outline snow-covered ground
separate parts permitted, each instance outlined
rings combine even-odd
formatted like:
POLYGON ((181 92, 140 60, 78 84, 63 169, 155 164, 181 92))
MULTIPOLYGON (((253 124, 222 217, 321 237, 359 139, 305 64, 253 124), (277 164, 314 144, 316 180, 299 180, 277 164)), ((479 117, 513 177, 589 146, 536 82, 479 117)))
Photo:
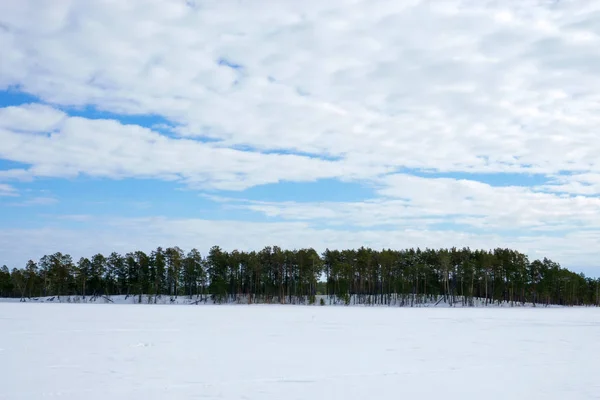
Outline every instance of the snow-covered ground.
MULTIPOLYGON (((347 305, 344 299, 333 296, 317 295, 312 306, 329 306, 404 307, 496 307, 559 307, 563 306, 526 303, 522 304, 518 302, 485 300, 485 298, 464 299, 460 296, 451 297, 437 296, 414 296, 408 295, 391 296, 387 299, 379 296, 359 296, 355 295, 349 296, 347 305)), ((0 298, 0 303, 9 302, 56 303, 64 303, 121 304, 200 305, 214 305, 215 302, 210 295, 200 296, 157 296, 145 294, 141 295, 85 296, 63 296, 20 298, 0 298)), ((248 298, 244 296, 220 301, 219 305, 241 305, 248 304, 248 298)), ((291 301, 286 297, 285 304, 296 304, 309 305, 308 297, 301 300, 293 297, 291 301)), ((273 298, 272 303, 279 304, 279 299, 273 298)), ((253 304, 258 301, 254 299, 253 304)))
POLYGON ((19 303, 0 303, 0 398, 37 400, 46 398, 95 400, 138 399, 247 399, 251 400, 384 399, 561 399, 600 399, 598 360, 600 353, 600 308, 455 308, 322 307, 265 305, 245 306, 193 306, 19 303))

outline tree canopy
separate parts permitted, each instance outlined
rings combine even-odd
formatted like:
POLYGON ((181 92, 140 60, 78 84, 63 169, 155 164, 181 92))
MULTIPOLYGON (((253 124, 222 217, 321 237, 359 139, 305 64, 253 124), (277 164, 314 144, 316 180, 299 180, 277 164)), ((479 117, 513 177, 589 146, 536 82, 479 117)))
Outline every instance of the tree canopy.
POLYGON ((295 304, 314 303, 316 295, 324 295, 328 301, 341 300, 347 304, 351 301, 359 304, 412 305, 439 300, 454 304, 472 305, 475 298, 484 299, 486 304, 497 302, 526 303, 545 305, 600 305, 600 281, 572 272, 549 259, 530 261, 526 255, 510 249, 472 250, 468 248, 434 249, 376 250, 364 247, 344 250, 327 250, 319 255, 313 248, 284 250, 277 246, 270 246, 258 251, 226 251, 214 245, 204 257, 196 248, 186 253, 178 247, 158 248, 149 254, 139 250, 122 255, 114 252, 107 256, 96 254, 89 258, 83 257, 76 261, 68 254, 57 253, 43 256, 38 262, 31 260, 21 269, 0 268, 0 296, 25 298, 49 296, 105 296, 116 295, 139 296, 188 296, 206 300, 210 298, 217 303, 238 301, 243 298, 250 303, 276 303, 295 304))

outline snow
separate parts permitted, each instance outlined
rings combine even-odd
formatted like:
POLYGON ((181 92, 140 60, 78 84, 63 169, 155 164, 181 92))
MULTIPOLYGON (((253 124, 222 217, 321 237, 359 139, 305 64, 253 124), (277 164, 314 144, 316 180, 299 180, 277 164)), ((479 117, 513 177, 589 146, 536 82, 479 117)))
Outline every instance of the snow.
POLYGON ((88 400, 145 399, 235 399, 260 400, 299 399, 462 399, 600 399, 600 383, 597 366, 600 352, 600 308, 455 308, 333 307, 286 305, 218 306, 106 304, 25 303, 1 302, 0 307, 0 399, 81 399, 88 400))
MULTIPOLYGON (((350 295, 348 304, 342 299, 334 296, 316 295, 314 306, 321 306, 321 299, 324 306, 350 306, 373 307, 435 307, 439 308, 448 307, 542 307, 565 307, 563 306, 526 303, 522 304, 517 302, 484 300, 484 298, 464 299, 460 296, 456 296, 452 299, 441 295, 424 297, 407 294, 403 296, 390 297, 389 303, 378 295, 366 296, 350 295)), ((126 304, 196 305, 200 306, 217 304, 209 295, 199 296, 175 296, 133 295, 129 296, 123 295, 113 295, 111 296, 62 296, 22 298, 0 298, 0 303, 5 302, 63 303, 126 304)), ((248 304, 248 298, 244 296, 237 296, 237 298, 224 300, 218 303, 220 305, 248 304)), ((292 298, 293 304, 309 305, 308 296, 301 301, 296 298, 292 298)), ((279 304, 278 299, 274 298, 271 303, 279 304)), ((286 296, 285 303, 289 305, 289 300, 286 296)))

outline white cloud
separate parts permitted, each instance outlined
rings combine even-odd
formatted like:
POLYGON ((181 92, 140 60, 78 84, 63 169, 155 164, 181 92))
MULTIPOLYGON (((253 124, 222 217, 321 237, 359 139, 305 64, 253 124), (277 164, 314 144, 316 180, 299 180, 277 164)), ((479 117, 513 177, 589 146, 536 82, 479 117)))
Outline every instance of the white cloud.
MULTIPOLYGON (((334 178, 376 185, 375 198, 361 202, 227 202, 227 206, 247 208, 288 222, 249 225, 239 222, 218 223, 197 220, 128 222, 128 230, 149 223, 152 228, 134 241, 129 235, 106 244, 143 246, 165 236, 188 243, 204 229, 217 229, 211 243, 257 243, 279 238, 293 248, 309 242, 347 247, 349 243, 423 247, 431 243, 445 247, 460 242, 471 247, 509 245, 555 255, 562 261, 593 265, 600 224, 600 142, 598 138, 600 93, 600 3, 596 1, 449 0, 444 2, 375 0, 278 1, 261 8, 250 2, 162 0, 116 2, 105 0, 42 2, 25 0, 18 2, 0 2, 0 90, 14 87, 42 98, 49 106, 31 104, 0 109, 0 158, 28 165, 0 172, 0 180, 86 175, 113 178, 153 178, 180 181, 196 189, 243 189, 266 183, 334 178), (412 168, 449 172, 541 173, 550 180, 536 187, 495 187, 476 181, 417 177, 396 172, 412 168), (177 139, 140 126, 68 116, 60 106, 91 107, 120 114, 156 114, 173 123, 177 139), (458 223, 490 232, 487 236, 426 229, 439 222, 458 223), (504 229, 520 229, 532 236, 500 235, 504 229), (395 226, 393 233, 375 229, 383 225, 395 226), (298 155, 273 154, 285 150, 298 155), (340 225, 363 229, 341 230, 340 225), (331 228, 316 227, 318 220, 331 228)), ((74 242, 86 249, 97 245, 93 233, 74 242)), ((56 237, 65 243, 77 233, 58 230, 56 237)))
POLYGON ((134 1, 121 5, 98 0, 85 2, 64 1, 45 7, 32 0, 3 4, 0 14, 2 48, 10 55, 2 65, 0 86, 17 85, 52 102, 77 105, 92 104, 102 109, 126 113, 158 113, 182 125, 177 130, 184 135, 206 135, 224 140, 223 145, 247 145, 262 149, 287 149, 326 155, 345 155, 353 162, 455 171, 537 171, 546 173, 580 170, 598 171, 600 142, 596 140, 600 117, 596 111, 600 95, 600 58, 598 54, 600 15, 598 2, 494 1, 471 2, 456 0, 433 4, 422 1, 357 1, 305 2, 283 1, 256 8, 254 3, 211 2, 195 7, 174 0, 134 1), (219 58, 243 66, 239 71, 217 64, 219 58))
POLYGON ((18 107, 12 106, 0 108, 0 130, 10 130, 21 133, 51 133, 57 128, 66 117, 64 113, 50 107, 38 104, 26 104, 18 107))
POLYGON ((506 238, 493 233, 477 234, 454 231, 444 231, 423 229, 373 230, 348 231, 333 229, 316 228, 305 222, 271 222, 214 221, 198 219, 172 219, 154 217, 150 218, 122 219, 106 218, 95 220, 99 225, 90 224, 90 219, 86 218, 86 227, 81 229, 60 229, 50 228, 28 229, 7 229, 0 231, 0 265, 19 266, 25 263, 24 254, 34 259, 58 251, 71 254, 76 260, 82 256, 90 256, 98 252, 109 254, 112 250, 124 253, 137 250, 149 252, 159 246, 167 247, 176 245, 186 250, 196 247, 205 254, 211 246, 218 245, 227 250, 259 250, 268 245, 276 245, 290 249, 306 247, 313 247, 320 252, 326 249, 358 248, 363 245, 378 249, 387 248, 415 248, 464 247, 488 249, 499 247, 509 247, 525 252, 531 259, 549 257, 560 262, 561 257, 567 256, 569 260, 563 266, 598 275, 599 271, 592 261, 596 254, 595 246, 600 238, 599 232, 578 232, 562 237, 524 235, 513 238, 506 238))
POLYGON ((0 197, 5 196, 18 196, 18 191, 13 187, 7 184, 4 184, 0 183, 0 197))
POLYGON ((13 174, 18 177, 24 174, 42 177, 69 177, 81 174, 113 178, 155 178, 184 181, 194 187, 241 190, 256 185, 283 181, 310 181, 321 178, 339 178, 343 179, 364 178, 385 172, 385 168, 346 161, 331 161, 299 155, 273 154, 237 150, 189 139, 173 139, 138 125, 125 125, 113 120, 94 120, 77 117, 69 117, 48 107, 28 106, 0 108, 0 120, 5 120, 0 128, 0 157, 32 166, 27 170, 8 170, 7 175, 13 174), (36 123, 23 128, 20 122, 35 119, 36 123), (48 126, 54 130, 50 135, 46 134, 48 126))
POLYGON ((45 196, 37 196, 39 197, 34 197, 18 202, 10 203, 7 205, 14 206, 24 207, 29 206, 42 206, 51 205, 55 204, 59 202, 57 198, 53 197, 45 196))
POLYGON ((554 176, 549 184, 541 186, 540 188, 547 191, 567 193, 583 195, 600 195, 600 173, 579 173, 581 174, 564 175, 554 176))
POLYGON ((529 188, 514 186, 496 187, 475 181, 446 178, 426 178, 403 174, 393 174, 381 179, 381 185, 377 192, 379 196, 368 201, 352 202, 311 202, 233 201, 229 199, 214 199, 222 202, 224 207, 247 209, 262 213, 267 216, 299 221, 309 221, 331 225, 351 225, 363 227, 391 226, 397 228, 424 228, 434 224, 447 223, 466 225, 471 228, 491 230, 530 230, 543 231, 570 230, 574 227, 592 229, 600 228, 600 197, 568 196, 534 191, 529 188))

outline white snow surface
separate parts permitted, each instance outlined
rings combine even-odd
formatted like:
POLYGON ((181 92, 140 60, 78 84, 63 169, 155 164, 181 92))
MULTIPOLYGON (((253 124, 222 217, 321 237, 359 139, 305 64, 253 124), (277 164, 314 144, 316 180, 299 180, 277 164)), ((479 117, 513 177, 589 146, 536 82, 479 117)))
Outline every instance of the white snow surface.
POLYGON ((0 399, 81 399, 88 400, 145 399, 245 399, 249 400, 386 399, 545 399, 600 399, 598 360, 600 353, 600 308, 460 308, 326 307, 291 305, 208 305, 200 307, 182 305, 26 303, 2 302, 0 306, 0 399))

